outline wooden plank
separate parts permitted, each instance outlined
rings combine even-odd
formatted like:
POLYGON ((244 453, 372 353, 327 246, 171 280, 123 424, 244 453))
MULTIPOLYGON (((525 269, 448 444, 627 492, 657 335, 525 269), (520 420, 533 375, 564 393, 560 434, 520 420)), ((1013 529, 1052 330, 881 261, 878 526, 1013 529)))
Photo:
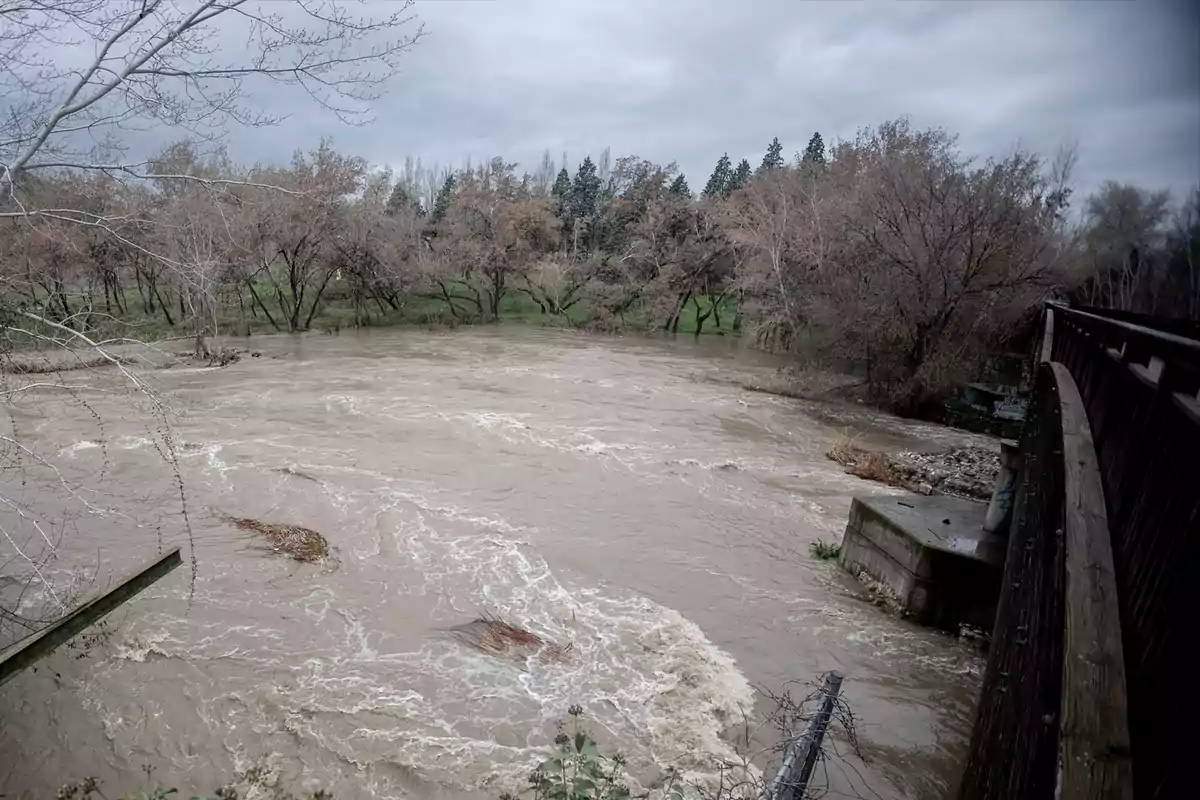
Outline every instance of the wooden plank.
POLYGON ((77 607, 63 617, 27 639, 14 645, 0 655, 0 686, 5 683, 102 618, 169 573, 181 564, 180 548, 176 547, 143 567, 131 573, 110 588, 77 607))
POLYGON ((1125 666, 1112 550, 1098 460, 1083 401, 1067 367, 1057 362, 1051 364, 1058 388, 1063 432, 1065 577, 1066 581, 1062 711, 1060 739, 1061 800, 1133 800, 1132 765, 1128 724, 1125 666))

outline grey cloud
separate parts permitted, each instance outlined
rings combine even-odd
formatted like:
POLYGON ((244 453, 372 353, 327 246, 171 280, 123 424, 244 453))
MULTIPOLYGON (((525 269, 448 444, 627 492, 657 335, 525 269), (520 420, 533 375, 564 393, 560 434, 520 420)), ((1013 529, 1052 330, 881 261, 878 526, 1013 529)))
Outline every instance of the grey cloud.
POLYGON ((659 161, 677 160, 694 187, 701 186, 721 152, 757 163, 771 138, 778 135, 788 153, 796 152, 817 129, 828 142, 887 119, 907 115, 919 126, 939 125, 959 134, 965 151, 983 156, 1007 153, 1019 144, 1049 153, 1066 140, 1078 139, 1081 157, 1076 180, 1084 190, 1109 177, 1182 192, 1200 180, 1200 36, 1197 13, 1180 2, 1052 2, 932 3, 802 2, 795 0, 678 0, 442 1, 417 4, 429 36, 407 59, 404 73, 377 107, 376 124, 347 129, 288 94, 261 98, 269 108, 297 109, 291 121, 277 130, 235 132, 230 149, 248 159, 277 160, 323 136, 375 163, 400 163, 407 154, 449 165, 499 155, 532 167, 547 147, 556 158, 566 149, 572 164, 611 145, 614 156, 633 153, 659 161))

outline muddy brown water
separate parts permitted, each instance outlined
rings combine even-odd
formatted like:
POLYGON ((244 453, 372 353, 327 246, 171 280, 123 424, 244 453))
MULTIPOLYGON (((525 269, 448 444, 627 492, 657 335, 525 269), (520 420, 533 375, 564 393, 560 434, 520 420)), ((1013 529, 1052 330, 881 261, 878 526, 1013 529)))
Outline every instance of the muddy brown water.
MULTIPOLYGON (((603 744, 626 752, 637 785, 653 787, 659 765, 678 763, 700 779, 712 772, 704 755, 732 756, 730 740, 768 710, 754 690, 816 680, 825 670, 840 670, 857 720, 861 758, 840 734, 830 742, 840 754, 819 771, 834 797, 939 797, 954 783, 967 736, 982 662, 959 641, 885 616, 857 595, 854 582, 809 555, 810 542, 839 540, 853 493, 890 491, 846 475, 823 455, 843 427, 865 430, 865 444, 926 449, 959 440, 959 434, 844 407, 811 404, 739 389, 737 375, 767 375, 778 363, 722 340, 662 342, 504 328, 443 333, 395 331, 254 340, 263 356, 219 369, 174 368, 153 374, 172 406, 197 566, 194 585, 187 565, 114 615, 114 633, 82 658, 67 649, 0 689, 0 773, 4 796, 51 796, 64 780, 96 774, 112 793, 144 784, 147 766, 156 782, 207 791, 256 763, 291 790, 327 787, 338 797, 481 798, 519 787, 570 704, 579 703, 603 744), (484 612, 498 614, 570 649, 570 661, 500 659, 467 649, 444 631, 484 612), (254 535, 222 523, 221 513, 305 526, 324 532, 337 561, 309 566, 267 553, 254 535)), ((153 418, 121 396, 100 396, 92 403, 103 422, 49 390, 15 411, 26 442, 95 491, 90 500, 110 513, 74 517, 62 560, 99 563, 100 582, 174 543, 189 548, 169 470, 153 448, 153 418)))

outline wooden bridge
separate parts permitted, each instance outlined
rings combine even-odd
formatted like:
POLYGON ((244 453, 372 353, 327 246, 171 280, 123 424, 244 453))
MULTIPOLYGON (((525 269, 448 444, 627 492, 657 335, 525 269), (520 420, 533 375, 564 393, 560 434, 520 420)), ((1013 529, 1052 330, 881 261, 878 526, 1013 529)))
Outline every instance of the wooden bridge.
POLYGON ((1162 799, 1200 796, 1194 776, 1200 695, 1191 631, 1200 631, 1200 326, 1124 313, 1048 304, 1044 312, 1032 397, 1021 443, 1024 466, 1015 504, 997 616, 959 800, 1162 799))

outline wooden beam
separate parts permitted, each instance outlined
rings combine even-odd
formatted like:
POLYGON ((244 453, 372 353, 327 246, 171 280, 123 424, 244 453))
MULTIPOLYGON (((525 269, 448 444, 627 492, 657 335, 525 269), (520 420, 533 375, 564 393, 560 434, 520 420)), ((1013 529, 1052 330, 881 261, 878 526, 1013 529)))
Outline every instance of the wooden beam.
POLYGON ((63 617, 35 634, 0 653, 0 686, 5 683, 102 618, 169 573, 181 564, 180 548, 176 547, 143 567, 131 573, 107 590, 78 606, 63 617))
POLYGON ((1052 361, 1061 410, 1064 473, 1065 615, 1060 743, 1060 800, 1133 800, 1132 764, 1128 723, 1125 664, 1110 534, 1098 461, 1083 401, 1066 366, 1052 361))

